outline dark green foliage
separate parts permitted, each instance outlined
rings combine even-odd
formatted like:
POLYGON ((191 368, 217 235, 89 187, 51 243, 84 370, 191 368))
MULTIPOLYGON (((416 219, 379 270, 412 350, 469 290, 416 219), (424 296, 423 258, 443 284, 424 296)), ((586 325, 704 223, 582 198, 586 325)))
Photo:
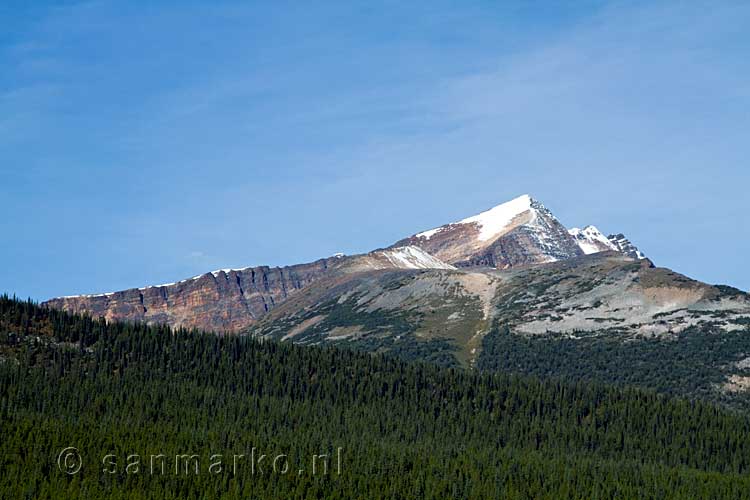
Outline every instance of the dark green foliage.
POLYGON ((560 378, 571 381, 597 381, 612 384, 650 388, 663 393, 688 397, 698 397, 740 408, 750 408, 750 398, 741 394, 729 395, 719 389, 729 374, 742 372, 735 364, 750 355, 750 336, 747 331, 726 332, 707 328, 689 327, 675 338, 627 339, 614 333, 596 335, 580 332, 574 339, 567 335, 553 334, 527 336, 514 334, 506 327, 498 326, 484 338, 478 365, 481 370, 560 378))
POLYGON ((707 404, 669 398, 652 393, 585 383, 570 384, 533 378, 450 369, 340 349, 305 347, 147 326, 113 323, 42 309, 33 304, 0 297, 0 433, 2 440, 0 498, 208 498, 360 498, 364 499, 459 498, 559 499, 570 498, 750 498, 750 420, 707 404), (252 474, 246 467, 235 474, 166 475, 102 473, 102 456, 115 453, 121 466, 128 454, 247 454, 254 447, 268 454, 288 453, 295 472, 311 455, 343 448, 341 474, 252 474), (57 470, 57 453, 67 446, 77 446, 85 462, 78 475, 69 476, 57 470))
POLYGON ((391 336, 407 334, 415 329, 416 325, 413 319, 410 319, 407 313, 396 311, 385 311, 369 312, 357 310, 355 298, 344 301, 332 300, 322 306, 315 314, 326 314, 324 320, 313 328, 314 331, 325 331, 334 327, 361 326, 366 332, 376 332, 382 328, 387 328, 391 336))
POLYGON ((726 285, 715 285, 714 288, 718 290, 719 293, 716 298, 717 300, 721 298, 732 297, 744 296, 747 294, 739 289, 726 285))

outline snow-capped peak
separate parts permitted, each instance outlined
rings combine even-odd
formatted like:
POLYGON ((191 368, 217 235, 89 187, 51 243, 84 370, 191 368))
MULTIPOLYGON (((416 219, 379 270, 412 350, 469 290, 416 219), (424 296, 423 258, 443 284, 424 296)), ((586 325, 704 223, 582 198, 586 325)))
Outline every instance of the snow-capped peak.
MULTIPOLYGON (((494 207, 477 215, 464 219, 449 225, 470 224, 476 224, 480 227, 480 232, 477 239, 481 241, 487 241, 504 231, 517 216, 532 209, 532 204, 534 201, 527 193, 512 200, 494 207)), ((418 234, 415 236, 424 238, 428 240, 437 233, 443 230, 447 226, 442 226, 418 234)))
POLYGON ((573 237, 569 235, 567 230, 543 204, 526 194, 473 216, 423 232, 397 242, 394 247, 413 245, 421 248, 442 261, 458 266, 488 266, 502 268, 543 263, 572 258, 583 254, 573 237))
POLYGON ((617 251, 618 249, 610 240, 593 225, 589 225, 582 229, 577 228, 573 228, 569 230, 570 235, 573 236, 581 249, 586 254, 591 254, 609 250, 617 251))

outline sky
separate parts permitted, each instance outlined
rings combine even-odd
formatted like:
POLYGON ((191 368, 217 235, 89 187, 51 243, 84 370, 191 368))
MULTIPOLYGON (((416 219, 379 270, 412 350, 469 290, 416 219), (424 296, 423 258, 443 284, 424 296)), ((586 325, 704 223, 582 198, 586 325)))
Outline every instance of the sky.
POLYGON ((568 227, 593 224, 606 233, 623 232, 656 263, 703 281, 750 289, 748 198, 750 194, 750 6, 747 2, 540 2, 400 2, 188 2, 25 2, 6 0, 0 8, 0 220, 0 291, 41 301, 54 296, 113 291, 188 278, 215 269, 308 262, 337 252, 358 253, 389 245, 402 237, 475 214, 526 192, 542 202, 568 227))

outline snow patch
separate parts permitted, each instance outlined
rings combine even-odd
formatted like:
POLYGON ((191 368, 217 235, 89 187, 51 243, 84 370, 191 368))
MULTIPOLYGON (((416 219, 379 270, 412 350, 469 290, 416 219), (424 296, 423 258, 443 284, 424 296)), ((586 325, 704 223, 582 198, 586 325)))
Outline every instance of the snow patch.
POLYGON ((413 246, 405 246, 376 252, 388 260, 393 265, 398 268, 409 269, 456 269, 455 267, 440 260, 431 255, 420 248, 413 246))
MULTIPOLYGON (((477 224, 480 229, 480 233, 477 238, 481 241, 487 241, 505 230, 515 217, 523 213, 532 209, 532 198, 527 194, 521 196, 476 215, 462 220, 453 224, 477 224)), ((429 239, 440 231, 444 230, 446 226, 442 226, 418 234, 415 236, 429 239)))

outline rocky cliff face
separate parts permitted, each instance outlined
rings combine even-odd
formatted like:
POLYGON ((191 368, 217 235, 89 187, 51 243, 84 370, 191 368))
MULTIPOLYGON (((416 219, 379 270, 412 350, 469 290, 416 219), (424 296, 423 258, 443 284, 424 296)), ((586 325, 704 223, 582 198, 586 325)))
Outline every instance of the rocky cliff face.
POLYGON ((226 333, 240 331, 250 326, 292 296, 328 275, 350 274, 377 270, 450 269, 454 267, 438 260, 417 247, 400 247, 351 256, 339 255, 311 263, 285 267, 254 267, 237 270, 219 270, 175 283, 102 294, 56 298, 44 303, 49 307, 75 312, 85 312, 95 317, 104 317, 109 320, 122 320, 166 324, 177 327, 194 328, 226 333))
POLYGON ((608 238, 617 251, 634 259, 642 259, 646 256, 621 233, 617 234, 609 235, 608 238))
POLYGON ((110 320, 125 320, 167 324, 178 327, 195 328, 225 332, 235 332, 247 327, 278 304, 308 285, 321 278, 340 259, 332 258, 319 260, 313 263, 284 267, 254 267, 238 270, 219 270, 176 283, 95 295, 56 298, 44 303, 50 307, 76 312, 86 312, 96 317, 104 317, 110 320))

